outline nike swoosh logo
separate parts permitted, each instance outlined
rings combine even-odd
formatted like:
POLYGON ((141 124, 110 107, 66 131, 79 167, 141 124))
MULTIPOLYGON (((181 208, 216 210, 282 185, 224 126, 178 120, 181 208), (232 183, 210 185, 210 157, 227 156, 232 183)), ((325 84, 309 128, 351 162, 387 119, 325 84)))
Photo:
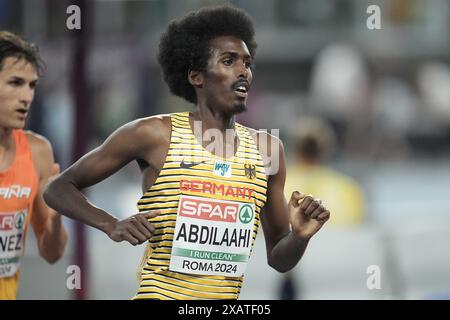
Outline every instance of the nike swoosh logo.
POLYGON ((180 167, 183 168, 190 168, 200 164, 205 163, 205 161, 197 162, 184 162, 184 159, 183 159, 180 164, 180 167))

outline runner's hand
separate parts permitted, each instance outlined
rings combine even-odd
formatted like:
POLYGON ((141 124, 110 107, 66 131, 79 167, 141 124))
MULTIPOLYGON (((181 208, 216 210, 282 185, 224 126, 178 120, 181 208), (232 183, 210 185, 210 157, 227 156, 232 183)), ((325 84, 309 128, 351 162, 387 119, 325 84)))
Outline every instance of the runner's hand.
POLYGON ((157 216, 162 212, 159 210, 142 213, 139 213, 132 216, 123 220, 116 220, 113 225, 112 231, 108 232, 108 236, 113 240, 117 242, 126 241, 134 246, 145 242, 151 238, 155 232, 155 227, 147 220, 157 216))
POLYGON ((292 226, 292 231, 296 233, 299 238, 306 239, 310 238, 330 219, 330 211, 323 205, 321 200, 315 198, 311 195, 305 195, 297 191, 293 192, 289 203, 290 215, 290 222, 292 226))

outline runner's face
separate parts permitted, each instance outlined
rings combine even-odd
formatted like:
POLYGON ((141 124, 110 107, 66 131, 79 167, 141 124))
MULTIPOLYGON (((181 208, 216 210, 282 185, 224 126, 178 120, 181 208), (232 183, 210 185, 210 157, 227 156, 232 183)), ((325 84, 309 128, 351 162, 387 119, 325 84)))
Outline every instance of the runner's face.
POLYGON ((26 118, 29 112, 31 103, 33 99, 38 77, 35 67, 24 59, 18 59, 15 57, 8 57, 3 60, 3 67, 0 71, 0 127, 10 129, 20 129, 24 127, 26 118))
POLYGON ((245 43, 241 39, 231 36, 222 36, 214 38, 210 41, 211 53, 204 77, 203 86, 207 104, 227 113, 234 114, 242 112, 246 110, 247 95, 252 81, 252 76, 251 65, 252 59, 245 43))

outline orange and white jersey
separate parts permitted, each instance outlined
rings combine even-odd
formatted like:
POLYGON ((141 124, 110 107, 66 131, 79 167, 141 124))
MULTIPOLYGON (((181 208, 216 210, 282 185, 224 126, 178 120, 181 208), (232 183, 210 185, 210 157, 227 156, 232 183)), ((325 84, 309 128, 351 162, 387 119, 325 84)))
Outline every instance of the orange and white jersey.
POLYGON ((36 196, 39 184, 39 180, 34 165, 28 139, 24 130, 13 130, 13 136, 15 144, 15 157, 10 167, 4 171, 0 172, 0 299, 15 299, 18 286, 20 262, 24 251, 26 235, 31 219, 31 213, 34 200, 36 196))

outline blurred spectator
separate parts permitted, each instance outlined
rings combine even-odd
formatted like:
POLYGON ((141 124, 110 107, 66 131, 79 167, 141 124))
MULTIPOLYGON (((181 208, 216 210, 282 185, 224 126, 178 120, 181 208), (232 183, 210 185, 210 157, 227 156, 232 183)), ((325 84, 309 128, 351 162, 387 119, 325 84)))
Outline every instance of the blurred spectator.
POLYGON ((312 194, 316 197, 320 198, 329 209, 332 214, 329 223, 338 226, 354 226, 363 222, 365 218, 365 202, 363 193, 358 183, 353 179, 338 171, 324 165, 323 162, 327 156, 331 154, 334 149, 336 139, 333 130, 324 122, 316 118, 303 118, 294 130, 293 135, 295 150, 295 159, 293 164, 287 168, 287 173, 285 189, 285 193, 286 197, 290 196, 292 192, 298 189, 303 193, 312 194))
POLYGON ((312 98, 319 112, 337 121, 345 121, 353 114, 366 106, 366 96, 369 89, 369 78, 366 63, 364 58, 358 50, 351 45, 343 44, 334 44, 320 51, 314 63, 311 78, 311 90, 312 98))
MULTIPOLYGON (((304 118, 297 123, 292 133, 295 150, 295 158, 287 170, 285 189, 285 197, 289 198, 296 189, 305 194, 311 194, 322 200, 331 212, 330 224, 339 227, 353 227, 362 223, 365 218, 365 202, 362 190, 357 182, 351 178, 323 164, 324 159, 332 153, 335 147, 336 137, 330 126, 318 118, 304 118)), ((285 300, 293 300, 301 297, 299 282, 292 273, 287 273, 280 284, 279 298, 285 300)))
POLYGON ((406 138, 408 133, 413 128, 417 118, 417 113, 419 102, 416 92, 403 80, 397 77, 389 76, 380 76, 374 84, 372 106, 373 106, 372 117, 373 144, 372 149, 372 156, 377 159, 381 158, 386 159, 387 157, 392 158, 396 156, 404 156, 408 154, 409 148, 406 138))
POLYGON ((419 90, 424 100, 426 106, 431 115, 438 124, 449 126, 450 124, 450 68, 448 64, 436 62, 429 62, 424 64, 418 69, 417 79, 419 90))
POLYGON ((367 142, 371 140, 370 121, 370 81, 368 65, 364 56, 353 44, 336 43, 324 48, 317 56, 313 64, 311 79, 311 105, 316 114, 327 119, 336 131, 340 148, 345 148, 347 153, 366 154, 370 151, 371 143, 367 142))
POLYGON ((450 148, 448 144, 450 136, 450 68, 448 64, 437 62, 425 62, 420 65, 417 71, 416 82, 421 101, 420 107, 416 115, 416 121, 413 128, 410 133, 409 138, 410 142, 416 151, 429 156, 441 156, 450 152, 450 148))
POLYGON ((417 83, 425 108, 424 113, 428 115, 432 120, 435 128, 446 129, 450 127, 450 68, 448 64, 435 62, 428 62, 421 65, 418 70, 417 77, 417 83))

